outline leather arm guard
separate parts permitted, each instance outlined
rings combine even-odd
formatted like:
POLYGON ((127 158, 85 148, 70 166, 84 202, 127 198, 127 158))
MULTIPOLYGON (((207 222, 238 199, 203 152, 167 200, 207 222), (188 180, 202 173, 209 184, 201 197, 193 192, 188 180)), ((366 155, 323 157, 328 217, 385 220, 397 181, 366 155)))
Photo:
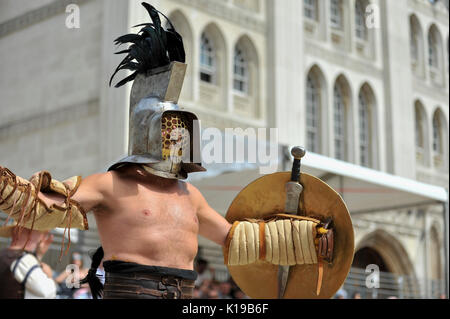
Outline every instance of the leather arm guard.
POLYGON ((83 230, 88 230, 88 223, 86 214, 80 204, 71 199, 77 190, 81 182, 81 176, 76 176, 62 182, 53 179, 48 171, 42 171, 35 174, 28 181, 14 174, 6 168, 0 166, 0 209, 8 214, 8 219, 13 218, 16 222, 18 226, 41 231, 45 231, 57 228, 77 228, 83 230), (39 198, 39 192, 52 194, 58 194, 64 197, 64 202, 59 205, 54 204, 49 207, 39 198))
POLYGON ((317 264, 320 260, 325 260, 331 263, 333 250, 333 230, 316 219, 305 217, 279 214, 274 217, 276 218, 269 221, 251 221, 236 221, 233 225, 227 237, 225 250, 225 264, 232 266, 250 264, 259 261, 265 261, 277 265, 288 266, 308 264, 317 264))

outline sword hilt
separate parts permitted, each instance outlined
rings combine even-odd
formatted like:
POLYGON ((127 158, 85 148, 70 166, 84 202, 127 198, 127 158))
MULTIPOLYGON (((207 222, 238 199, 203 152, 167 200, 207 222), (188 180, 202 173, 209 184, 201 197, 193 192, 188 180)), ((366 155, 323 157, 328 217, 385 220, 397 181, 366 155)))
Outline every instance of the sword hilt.
POLYGON ((300 175, 301 162, 301 158, 305 157, 306 152, 305 148, 297 146, 296 146, 292 148, 291 153, 294 158, 291 175, 291 181, 296 182, 298 182, 300 175))

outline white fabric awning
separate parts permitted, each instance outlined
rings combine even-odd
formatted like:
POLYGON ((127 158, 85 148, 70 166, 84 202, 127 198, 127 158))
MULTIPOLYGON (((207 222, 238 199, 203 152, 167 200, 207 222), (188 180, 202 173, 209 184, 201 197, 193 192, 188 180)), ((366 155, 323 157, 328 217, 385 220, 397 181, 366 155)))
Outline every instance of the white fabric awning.
MULTIPOLYGON (((341 194, 348 207, 351 214, 366 212, 373 212, 421 206, 448 202, 448 194, 445 188, 432 185, 370 169, 309 152, 302 160, 302 171, 320 178, 341 194)), ((200 178, 204 173, 200 173, 190 182, 199 188, 212 207, 225 214, 234 197, 248 184, 262 175, 256 165, 242 164, 227 165, 217 164, 207 166, 209 171, 204 178, 200 178)))
POLYGON ((378 211, 393 209, 398 209, 436 203, 444 203, 448 201, 448 194, 445 188, 424 183, 352 164, 316 154, 310 153, 302 160, 305 171, 322 179, 342 195, 351 213, 378 211))

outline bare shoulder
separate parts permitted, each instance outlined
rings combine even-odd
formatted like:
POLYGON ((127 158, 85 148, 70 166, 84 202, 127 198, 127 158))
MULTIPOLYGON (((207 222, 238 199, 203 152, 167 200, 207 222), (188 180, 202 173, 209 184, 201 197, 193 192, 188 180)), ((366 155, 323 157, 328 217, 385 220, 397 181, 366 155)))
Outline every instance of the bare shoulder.
POLYGON ((103 173, 98 173, 90 175, 82 179, 82 181, 80 187, 85 188, 102 190, 100 189, 104 187, 108 184, 108 181, 112 181, 113 177, 111 173, 112 172, 105 172, 103 173))
POLYGON ((90 175, 82 179, 81 183, 76 193, 74 194, 73 199, 80 203, 85 210, 86 211, 94 210, 103 205, 108 196, 109 189, 113 188, 112 187, 112 175, 110 172, 98 173, 90 175))
POLYGON ((183 182, 185 183, 186 190, 187 190, 192 201, 200 206, 208 205, 203 195, 199 189, 193 185, 187 182, 183 182))
POLYGON ((198 189, 198 188, 191 184, 192 183, 184 182, 180 182, 184 184, 184 186, 191 196, 195 197, 199 197, 199 196, 203 197, 201 193, 198 189))
POLYGON ((107 172, 97 173, 90 175, 82 179, 78 192, 82 192, 84 193, 88 192, 92 193, 101 194, 104 196, 107 196, 112 193, 115 185, 116 185, 119 178, 115 172, 111 171, 112 172, 107 172))

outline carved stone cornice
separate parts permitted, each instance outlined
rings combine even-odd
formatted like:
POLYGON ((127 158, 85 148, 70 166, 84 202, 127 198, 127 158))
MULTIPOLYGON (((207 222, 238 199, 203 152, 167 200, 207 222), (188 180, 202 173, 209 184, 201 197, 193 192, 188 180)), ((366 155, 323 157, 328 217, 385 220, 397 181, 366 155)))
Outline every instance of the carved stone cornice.
MULTIPOLYGON (((352 222, 355 228, 360 230, 364 230, 373 228, 373 230, 378 229, 382 229, 390 231, 392 233, 409 237, 416 238, 421 235, 421 224, 413 225, 410 223, 402 223, 399 221, 393 221, 388 218, 383 218, 383 214, 372 214, 378 218, 362 217, 352 217, 352 222)), ((396 215, 399 212, 395 212, 396 215)))
POLYGON ((244 129, 251 128, 266 128, 267 126, 265 119, 257 119, 250 117, 245 117, 235 114, 231 114, 224 111, 207 109, 209 108, 199 103, 195 105, 192 103, 180 101, 180 106, 185 109, 195 113, 198 117, 202 124, 202 128, 214 127, 222 130, 226 128, 240 128, 244 129))
POLYGON ((340 66, 344 69, 348 70, 352 70, 359 73, 366 74, 370 74, 370 76, 378 79, 382 79, 383 75, 382 70, 376 67, 370 62, 363 62, 350 56, 349 56, 347 52, 340 52, 336 50, 332 50, 322 47, 314 42, 310 40, 306 40, 304 46, 305 50, 305 54, 312 56, 321 58, 327 61, 340 66))
POLYGON ((0 141, 28 134, 31 132, 55 126, 62 123, 76 120, 98 114, 99 110, 99 103, 98 99, 94 99, 78 105, 73 105, 55 110, 44 112, 29 116, 19 120, 13 121, 0 125, 0 141))
POLYGON ((416 179, 421 182, 430 184, 443 187, 448 189, 449 185, 449 173, 447 172, 443 172, 436 169, 426 168, 417 168, 416 171, 416 179))
POLYGON ((250 12, 238 7, 231 7, 225 3, 214 0, 176 0, 177 2, 193 7, 197 9, 227 20, 231 21, 245 28, 250 29, 261 34, 266 34, 266 25, 265 21, 256 17, 255 14, 251 14, 250 12))
POLYGON ((14 32, 18 31, 45 20, 56 15, 63 13, 68 5, 73 4, 80 5, 93 0, 56 0, 48 4, 15 17, 0 24, 0 38, 4 37, 14 32))
POLYGON ((439 101, 442 105, 440 106, 448 106, 449 96, 444 87, 438 87, 432 86, 428 83, 415 77, 413 79, 413 91, 432 99, 439 101))
POLYGON ((435 19, 441 23, 448 26, 449 22, 449 12, 443 3, 439 2, 433 5, 429 0, 408 0, 408 6, 413 9, 413 11, 422 13, 422 14, 426 15, 431 18, 435 19))

